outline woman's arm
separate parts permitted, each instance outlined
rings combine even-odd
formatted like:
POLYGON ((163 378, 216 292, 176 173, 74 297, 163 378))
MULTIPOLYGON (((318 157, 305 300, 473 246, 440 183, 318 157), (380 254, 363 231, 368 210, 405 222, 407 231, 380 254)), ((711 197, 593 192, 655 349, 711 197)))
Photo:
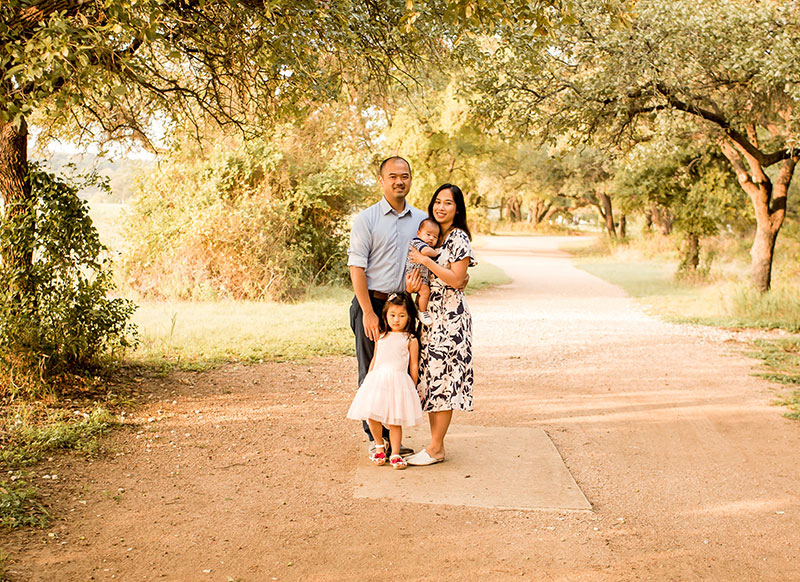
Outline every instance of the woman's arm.
POLYGON ((415 385, 418 383, 419 360, 419 343, 416 337, 411 337, 409 340, 409 373, 415 385))
POLYGON ((426 266, 435 275, 447 285, 456 289, 463 289, 467 280, 467 269, 471 258, 467 257, 456 262, 450 264, 450 268, 444 267, 431 258, 425 256, 416 249, 411 247, 409 254, 409 259, 413 262, 426 266))

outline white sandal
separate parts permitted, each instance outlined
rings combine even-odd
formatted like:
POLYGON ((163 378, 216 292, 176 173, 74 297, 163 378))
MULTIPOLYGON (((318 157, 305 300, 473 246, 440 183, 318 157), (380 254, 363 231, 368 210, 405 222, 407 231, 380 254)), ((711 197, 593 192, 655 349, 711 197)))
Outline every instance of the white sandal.
POLYGON ((385 443, 383 444, 375 444, 376 451, 369 457, 371 462, 378 466, 383 466, 386 462, 386 455, 384 451, 385 449, 385 443), (380 451, 377 450, 380 449, 380 451))
POLYGON ((397 454, 390 456, 390 462, 393 469, 400 470, 406 469, 408 465, 407 461, 397 454))
POLYGON ((415 466, 425 466, 440 463, 445 460, 444 458, 438 459, 433 457, 429 455, 426 449, 424 449, 419 452, 406 458, 407 464, 415 466))

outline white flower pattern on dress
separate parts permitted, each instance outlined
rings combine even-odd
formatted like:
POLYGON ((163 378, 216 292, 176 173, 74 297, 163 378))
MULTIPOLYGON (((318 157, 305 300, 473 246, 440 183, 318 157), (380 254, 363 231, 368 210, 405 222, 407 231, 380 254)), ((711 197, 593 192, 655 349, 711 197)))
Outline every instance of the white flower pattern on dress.
MULTIPOLYGON (((422 399, 422 407, 424 412, 437 412, 447 410, 472 411, 473 407, 472 321, 470 312, 465 300, 464 293, 447 285, 431 272, 430 279, 431 293, 428 306, 433 322, 431 326, 422 329, 419 380, 417 388, 422 399)), ((468 236, 461 229, 453 229, 448 235, 441 247, 437 263, 444 266, 469 257, 469 267, 477 264, 468 236)))

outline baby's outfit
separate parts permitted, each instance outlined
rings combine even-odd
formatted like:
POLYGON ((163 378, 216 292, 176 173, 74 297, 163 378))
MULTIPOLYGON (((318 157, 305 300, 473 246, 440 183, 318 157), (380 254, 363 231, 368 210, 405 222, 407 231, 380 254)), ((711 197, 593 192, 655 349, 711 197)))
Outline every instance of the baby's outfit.
MULTIPOLYGON (((407 259, 406 270, 406 275, 407 275, 414 270, 419 270, 421 278, 422 284, 429 286, 430 284, 430 269, 427 267, 418 263, 414 263, 407 259)), ((427 326, 432 325, 432 319, 428 311, 422 311, 417 314, 420 322, 427 326)), ((411 242, 411 245, 420 251, 425 248, 433 248, 418 237, 414 237, 411 242)), ((437 253, 432 259, 438 257, 438 250, 437 253)))
MULTIPOLYGON (((429 268, 418 263, 414 263, 407 259, 406 268, 406 275, 407 275, 414 270, 419 270, 423 284, 429 285, 430 273, 429 268)), ((426 248, 432 248, 420 238, 416 237, 412 239, 410 244, 415 248, 420 251, 426 248)), ((434 259, 439 255, 437 250, 437 255, 433 257, 434 259)))
POLYGON ((404 332, 388 332, 379 338, 376 344, 375 361, 373 368, 364 379, 356 394, 347 414, 347 418, 355 420, 376 420, 385 425, 413 426, 419 424, 424 420, 419 397, 414 383, 408 372, 409 360, 410 356, 408 346, 410 335, 404 332))

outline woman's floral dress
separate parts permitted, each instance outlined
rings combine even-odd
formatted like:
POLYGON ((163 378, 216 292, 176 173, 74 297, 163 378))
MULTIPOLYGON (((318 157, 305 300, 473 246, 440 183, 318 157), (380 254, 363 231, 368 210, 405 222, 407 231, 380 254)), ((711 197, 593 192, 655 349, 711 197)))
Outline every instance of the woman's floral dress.
MULTIPOLYGON (((431 293, 428 306, 433 322, 431 326, 423 327, 421 343, 419 381, 417 387, 422 399, 422 407, 424 412, 436 412, 448 410, 471 411, 473 407, 473 394, 472 323, 470 311, 466 303, 464 293, 447 285, 431 272, 430 279, 431 293)), ((475 266, 477 262, 467 234, 459 229, 453 229, 442 244, 436 262, 444 266, 469 257, 469 266, 475 266)))

